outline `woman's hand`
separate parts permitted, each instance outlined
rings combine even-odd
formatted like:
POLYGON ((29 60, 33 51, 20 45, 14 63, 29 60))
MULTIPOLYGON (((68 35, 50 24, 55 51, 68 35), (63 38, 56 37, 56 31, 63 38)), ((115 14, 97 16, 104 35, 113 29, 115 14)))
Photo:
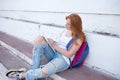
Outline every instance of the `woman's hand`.
POLYGON ((52 47, 55 48, 56 43, 55 45, 54 40, 49 38, 50 39, 48 39, 52 47))

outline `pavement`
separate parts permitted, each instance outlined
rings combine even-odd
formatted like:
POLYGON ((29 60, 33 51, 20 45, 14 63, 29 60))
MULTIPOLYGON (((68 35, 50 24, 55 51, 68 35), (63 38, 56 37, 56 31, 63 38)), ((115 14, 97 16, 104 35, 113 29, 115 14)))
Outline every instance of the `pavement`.
MULTIPOLYGON (((31 67, 32 61, 31 59, 32 55, 33 44, 30 43, 17 38, 5 33, 0 31, 0 80, 12 80, 8 78, 5 75, 6 70, 12 68, 20 68, 25 67, 28 71, 31 67)), ((112 76, 95 70, 87 66, 84 65, 78 68, 75 68, 71 70, 69 69, 65 71, 51 75, 48 79, 49 80, 120 80, 112 76)), ((43 60, 45 64, 47 62, 45 58, 43 60)), ((46 80, 44 79, 37 79, 40 80, 46 80)))

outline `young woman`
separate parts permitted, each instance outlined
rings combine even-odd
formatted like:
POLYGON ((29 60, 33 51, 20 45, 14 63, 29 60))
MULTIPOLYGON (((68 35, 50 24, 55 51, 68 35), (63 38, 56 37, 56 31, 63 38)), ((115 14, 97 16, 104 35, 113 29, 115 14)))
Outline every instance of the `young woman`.
POLYGON ((10 73, 6 75, 9 77, 18 77, 20 79, 24 77, 27 79, 25 80, 35 80, 37 78, 43 78, 47 76, 55 73, 58 72, 66 70, 70 66, 69 57, 72 61, 74 57, 74 56, 80 47, 82 43, 85 39, 85 36, 82 30, 82 21, 79 15, 77 14, 71 14, 66 17, 66 31, 63 32, 57 43, 56 44, 55 40, 49 39, 49 41, 52 46, 56 51, 57 52, 53 52, 51 48, 46 42, 45 38, 42 36, 40 36, 35 39, 35 44, 34 42, 35 48, 34 46, 32 60, 33 62, 32 69, 31 69, 26 72, 17 71, 7 72, 10 73), (66 46, 68 43, 73 37, 74 39, 74 41, 70 49, 68 50, 67 51, 66 46), (42 57, 44 54, 48 61, 48 63, 41 67, 40 67, 42 64, 42 57), (74 37, 77 36, 77 38, 74 37))

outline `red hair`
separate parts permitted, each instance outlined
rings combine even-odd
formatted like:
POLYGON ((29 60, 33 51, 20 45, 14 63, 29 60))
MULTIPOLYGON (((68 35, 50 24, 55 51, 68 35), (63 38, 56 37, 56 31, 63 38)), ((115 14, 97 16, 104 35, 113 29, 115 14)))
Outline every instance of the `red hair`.
MULTIPOLYGON (((80 16, 74 13, 72 14, 71 14, 67 16, 66 15, 66 20, 69 19, 70 19, 70 24, 71 28, 70 26, 72 33, 72 35, 73 37, 77 35, 83 42, 86 38, 84 32, 82 30, 82 21, 80 16)), ((76 43, 76 38, 75 41, 76 43)))

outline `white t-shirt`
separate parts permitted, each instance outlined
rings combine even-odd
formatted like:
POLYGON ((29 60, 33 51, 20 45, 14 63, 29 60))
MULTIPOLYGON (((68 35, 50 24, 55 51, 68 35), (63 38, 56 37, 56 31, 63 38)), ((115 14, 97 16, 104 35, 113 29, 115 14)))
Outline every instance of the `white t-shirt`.
MULTIPOLYGON (((57 41, 57 45, 62 48, 67 50, 66 46, 72 38, 73 37, 67 37, 66 35, 66 31, 64 31, 60 37, 59 37, 57 41)), ((66 62, 70 65, 69 58, 63 55, 62 55, 66 62)), ((72 55, 71 60, 73 60, 74 56, 73 57, 72 55)))

